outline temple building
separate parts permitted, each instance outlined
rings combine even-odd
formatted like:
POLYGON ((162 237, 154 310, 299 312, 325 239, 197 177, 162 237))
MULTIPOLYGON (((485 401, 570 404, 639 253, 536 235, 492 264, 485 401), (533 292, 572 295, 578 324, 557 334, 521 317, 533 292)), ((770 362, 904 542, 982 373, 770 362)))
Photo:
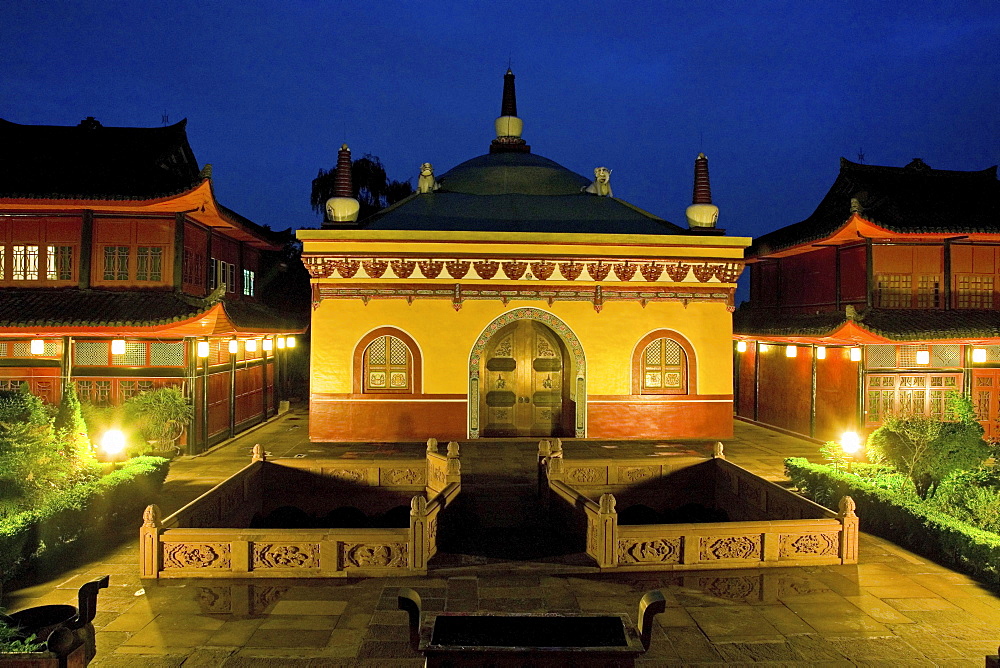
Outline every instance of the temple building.
POLYGON ((273 294, 288 289, 291 281, 281 272, 283 237, 250 221, 215 201, 209 164, 200 170, 186 136, 186 121, 160 128, 106 127, 91 117, 72 127, 22 125, 0 119, 0 321, 0 389, 14 389, 25 383, 48 402, 57 402, 68 381, 75 381, 81 398, 99 405, 118 404, 143 390, 179 385, 193 400, 197 413, 185 436, 188 452, 197 452, 277 413, 290 337, 303 332, 308 323, 308 297, 297 306, 291 294, 273 294), (279 309, 265 302, 268 295, 285 305, 279 309))
POLYGON ((711 202, 706 157, 696 160, 695 202, 688 208, 688 228, 679 227, 612 195, 609 170, 596 159, 593 180, 534 153, 522 137, 523 122, 517 115, 513 72, 507 71, 495 138, 488 151, 437 176, 430 162, 421 166, 416 193, 363 221, 356 221, 358 204, 351 199, 348 147, 340 149, 338 193, 327 203, 328 223, 321 230, 299 230, 304 259, 313 279, 310 438, 315 441, 458 439, 553 436, 616 439, 718 439, 732 435, 731 315, 735 286, 749 239, 727 236, 715 226, 719 210, 711 202))
POLYGON ((751 282, 750 301, 735 313, 737 413, 741 417, 821 439, 837 439, 845 431, 868 432, 880 425, 887 413, 944 416, 949 391, 970 393, 988 438, 1000 438, 1000 264, 1000 190, 996 167, 970 172, 932 169, 919 158, 902 168, 858 164, 842 159, 840 173, 829 191, 809 218, 757 238, 747 253, 751 282))

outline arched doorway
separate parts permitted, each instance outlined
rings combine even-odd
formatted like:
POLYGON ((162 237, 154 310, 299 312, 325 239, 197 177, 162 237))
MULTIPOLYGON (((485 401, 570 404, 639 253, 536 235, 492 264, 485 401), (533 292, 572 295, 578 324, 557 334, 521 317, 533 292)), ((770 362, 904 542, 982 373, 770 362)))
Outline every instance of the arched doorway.
POLYGON ((470 358, 470 437, 504 437, 585 436, 585 364, 582 349, 576 337, 563 322, 551 314, 536 308, 523 308, 510 311, 493 321, 478 339, 470 358))

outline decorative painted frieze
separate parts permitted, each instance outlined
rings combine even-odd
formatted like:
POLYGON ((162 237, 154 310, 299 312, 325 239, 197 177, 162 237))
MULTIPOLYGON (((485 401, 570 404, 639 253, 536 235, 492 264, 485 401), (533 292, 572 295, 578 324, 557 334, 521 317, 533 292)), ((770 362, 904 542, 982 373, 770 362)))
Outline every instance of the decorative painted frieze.
POLYGON ((567 282, 579 280, 625 282, 710 282, 735 283, 745 266, 742 261, 709 260, 694 262, 677 259, 654 260, 648 259, 601 260, 586 262, 575 259, 517 258, 443 259, 367 258, 308 255, 303 258, 312 278, 369 279, 407 279, 412 277, 432 280, 437 278, 492 280, 502 271, 502 278, 513 281, 547 281, 551 279, 567 282))

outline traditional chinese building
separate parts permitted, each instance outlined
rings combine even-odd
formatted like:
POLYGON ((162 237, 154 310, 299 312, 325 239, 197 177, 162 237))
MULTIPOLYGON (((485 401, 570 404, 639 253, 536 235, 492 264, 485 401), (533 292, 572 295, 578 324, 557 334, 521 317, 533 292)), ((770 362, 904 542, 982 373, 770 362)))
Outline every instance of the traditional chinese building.
POLYGON ((871 431, 891 412, 943 416, 948 391, 970 392, 989 437, 1000 437, 1000 312, 1000 192, 995 168, 969 172, 932 169, 918 158, 902 168, 858 164, 842 159, 840 174, 811 217, 758 238, 748 251, 752 297, 735 315, 737 415, 821 439, 837 439, 844 430, 871 431))
POLYGON ((116 404, 139 392, 168 385, 181 386, 194 400, 197 416, 187 435, 189 451, 197 451, 277 413, 287 337, 305 331, 307 306, 285 295, 286 307, 280 311, 265 303, 261 296, 287 283, 278 270, 283 238, 219 204, 213 195, 210 166, 199 169, 185 133, 186 120, 164 128, 106 128, 90 117, 74 127, 20 125, 0 119, 0 303, 0 389, 15 388, 26 381, 34 393, 54 403, 68 381, 75 381, 82 398, 101 405, 116 404))
MULTIPOLYGON (((695 204, 688 208, 690 229, 682 228, 612 196, 608 169, 596 168, 593 181, 532 152, 523 138, 514 95, 514 75, 507 71, 500 117, 489 153, 470 159, 435 178, 431 164, 423 164, 416 194, 358 224, 348 182, 328 204, 330 223, 323 230, 299 230, 313 291, 310 438, 323 441, 547 436, 638 439, 721 438, 732 435, 731 314, 735 285, 748 239, 725 236, 715 225, 718 209, 711 204, 706 158, 698 158, 695 204)), ((337 169, 348 178, 349 151, 343 147, 337 169)))

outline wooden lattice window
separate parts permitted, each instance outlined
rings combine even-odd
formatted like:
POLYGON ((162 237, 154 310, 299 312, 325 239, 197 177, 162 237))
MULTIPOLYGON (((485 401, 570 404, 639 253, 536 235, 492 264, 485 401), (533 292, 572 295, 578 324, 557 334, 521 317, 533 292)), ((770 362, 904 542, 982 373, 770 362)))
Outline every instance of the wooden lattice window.
POLYGON ((917 308, 937 308, 940 303, 940 275, 921 275, 919 278, 917 296, 917 308))
POLYGON ((397 392, 406 393, 411 391, 412 381, 412 356, 406 344, 400 339, 391 335, 383 335, 372 340, 365 350, 363 362, 364 392, 397 392))
POLYGON ((994 277, 990 275, 976 274, 957 275, 956 284, 956 308, 982 309, 993 308, 994 277))
POLYGON ((961 376, 957 374, 871 374, 867 376, 866 389, 865 423, 872 426, 881 424, 888 415, 920 415, 942 420, 947 418, 947 395, 960 387, 961 376))
POLYGON ((876 277, 877 291, 876 295, 878 307, 886 308, 910 308, 912 304, 911 276, 907 274, 880 274, 876 277))
POLYGON ((687 392, 687 366, 686 353, 679 343, 669 338, 658 338, 649 343, 643 351, 641 361, 642 384, 641 388, 642 394, 683 394, 687 392))

